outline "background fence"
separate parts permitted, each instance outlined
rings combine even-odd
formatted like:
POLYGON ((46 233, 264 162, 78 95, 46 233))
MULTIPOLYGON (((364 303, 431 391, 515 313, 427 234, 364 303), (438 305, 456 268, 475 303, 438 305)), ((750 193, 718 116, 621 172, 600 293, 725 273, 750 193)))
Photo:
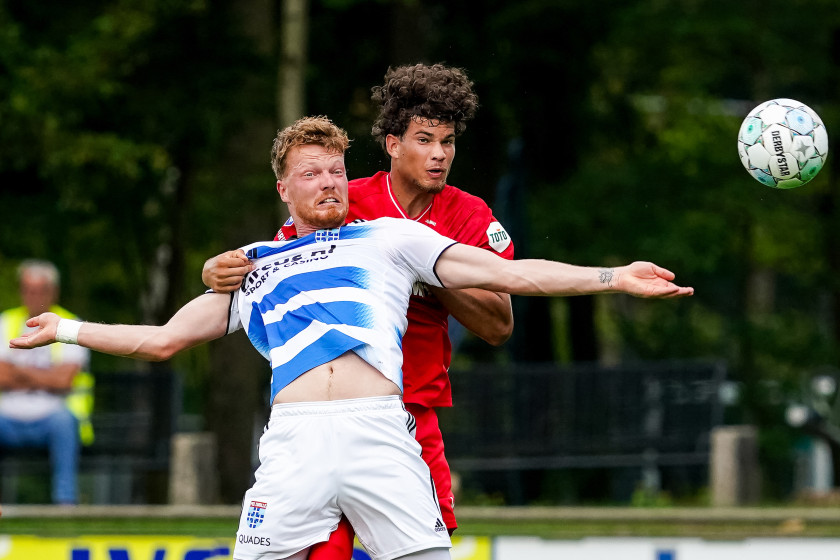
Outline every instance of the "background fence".
POLYGON ((702 482, 709 462, 709 435, 712 428, 723 423, 723 406, 718 395, 726 376, 726 367, 720 362, 656 362, 603 367, 592 364, 561 368, 551 365, 520 365, 502 368, 492 366, 451 372, 455 407, 439 411, 449 465, 473 488, 486 493, 498 492, 511 504, 540 498, 526 488, 547 471, 582 469, 598 471, 621 483, 604 482, 605 486, 618 486, 609 498, 627 499, 639 483, 653 491, 668 490, 671 479, 662 476, 665 469, 682 470, 682 485, 702 482))

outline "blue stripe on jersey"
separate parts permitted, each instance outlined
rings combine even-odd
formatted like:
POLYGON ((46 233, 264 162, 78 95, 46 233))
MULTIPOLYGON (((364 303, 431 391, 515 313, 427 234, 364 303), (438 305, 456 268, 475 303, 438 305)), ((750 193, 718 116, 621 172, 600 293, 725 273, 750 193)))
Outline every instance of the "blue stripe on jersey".
POLYGON ((370 271, 362 268, 346 266, 301 273, 287 278, 278 283, 276 287, 269 293, 265 295, 258 305, 259 312, 263 313, 287 302, 296 295, 310 291, 330 288, 351 287, 367 289, 370 271))
POLYGON ((355 224, 351 227, 343 227, 327 230, 319 230, 301 238, 286 242, 278 242, 278 245, 264 245, 253 247, 247 251, 246 256, 253 260, 292 250, 315 243, 362 238, 367 237, 368 233, 371 229, 369 225, 365 224, 355 224))
POLYGON ((314 343, 299 353, 291 361, 272 369, 272 382, 270 403, 274 403, 274 398, 278 392, 298 377, 301 373, 328 362, 347 352, 364 345, 364 343, 339 331, 332 330, 327 332, 314 343))
POLYGON ((278 245, 264 245, 253 247, 246 252, 247 258, 254 260, 292 250, 315 243, 315 238, 314 233, 301 238, 290 241, 275 242, 278 245))
POLYGON ((285 313, 281 321, 270 323, 265 327, 272 348, 277 348, 283 345, 315 321, 326 324, 335 324, 366 328, 370 328, 374 325, 373 316, 373 308, 366 304, 350 301, 339 301, 326 303, 313 303, 285 313))
POLYGON ((270 359, 269 354, 270 346, 263 319, 259 312, 258 305, 254 302, 252 305, 252 311, 248 327, 246 331, 248 337, 255 349, 261 353, 266 359, 270 359))

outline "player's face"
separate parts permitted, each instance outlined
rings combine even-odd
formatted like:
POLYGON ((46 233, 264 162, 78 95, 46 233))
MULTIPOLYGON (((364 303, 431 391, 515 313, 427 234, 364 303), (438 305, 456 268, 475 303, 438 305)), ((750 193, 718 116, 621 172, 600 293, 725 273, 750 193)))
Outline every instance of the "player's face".
POLYGON ((302 236, 314 230, 335 228, 343 225, 348 209, 348 184, 343 153, 335 152, 318 145, 305 145, 292 148, 288 153, 285 177, 277 182, 277 188, 282 200, 286 202, 297 227, 298 235, 302 236))
POLYGON ((432 121, 421 119, 412 119, 402 139, 389 135, 386 139, 386 146, 392 159, 391 173, 397 176, 397 180, 403 181, 422 192, 437 193, 443 189, 455 154, 455 132, 453 123, 432 121))

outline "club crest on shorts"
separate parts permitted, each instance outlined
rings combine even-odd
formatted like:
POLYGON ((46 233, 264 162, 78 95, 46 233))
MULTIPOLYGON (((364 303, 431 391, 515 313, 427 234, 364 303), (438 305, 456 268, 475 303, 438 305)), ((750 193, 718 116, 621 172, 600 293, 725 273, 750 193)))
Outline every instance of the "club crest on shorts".
POLYGON ((267 503, 258 501, 251 501, 251 503, 247 515, 248 528, 255 528, 261 525, 264 521, 265 511, 267 507, 267 503))

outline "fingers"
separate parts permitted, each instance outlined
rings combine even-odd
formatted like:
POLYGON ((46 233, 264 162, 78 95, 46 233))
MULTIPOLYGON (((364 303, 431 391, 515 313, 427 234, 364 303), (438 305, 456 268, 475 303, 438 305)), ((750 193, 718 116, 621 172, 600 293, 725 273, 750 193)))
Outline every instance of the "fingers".
POLYGON ((55 333, 56 325, 60 319, 55 313, 47 312, 31 318, 27 320, 26 325, 30 327, 37 327, 36 330, 16 338, 9 341, 9 348, 30 349, 50 344, 55 341, 55 333))
POLYGON ((627 279, 633 278, 639 291, 635 293, 640 297, 666 299, 691 296, 695 293, 693 287, 682 287, 672 283, 676 276, 673 272, 650 262, 638 261, 627 267, 631 277, 627 279))
POLYGON ((693 287, 683 287, 671 284, 659 295, 652 295, 649 297, 665 299, 670 299, 691 296, 695 293, 693 287))
POLYGON ((219 265, 230 268, 235 267, 252 266, 245 252, 241 248, 236 250, 225 253, 219 257, 219 265))
POLYGON ((221 278, 214 284, 218 289, 214 291, 224 290, 232 290, 237 289, 242 285, 243 277, 241 276, 235 276, 237 277, 221 278))
POLYGON ((654 264, 653 266, 655 274, 660 277, 669 281, 675 280, 675 274, 669 270, 654 264))
POLYGON ((255 266, 249 263, 244 266, 238 266, 227 268, 219 272, 220 278, 239 277, 240 278, 253 271, 255 266))
POLYGON ((255 267, 247 257, 243 250, 239 249, 234 251, 229 251, 215 257, 206 263, 202 276, 204 283, 216 292, 227 293, 237 289, 241 286, 245 275, 253 271, 255 267))
POLYGON ((19 349, 29 349, 37 347, 44 344, 37 344, 37 334, 42 331, 39 330, 29 335, 24 335, 11 340, 10 339, 9 346, 10 348, 19 349))

